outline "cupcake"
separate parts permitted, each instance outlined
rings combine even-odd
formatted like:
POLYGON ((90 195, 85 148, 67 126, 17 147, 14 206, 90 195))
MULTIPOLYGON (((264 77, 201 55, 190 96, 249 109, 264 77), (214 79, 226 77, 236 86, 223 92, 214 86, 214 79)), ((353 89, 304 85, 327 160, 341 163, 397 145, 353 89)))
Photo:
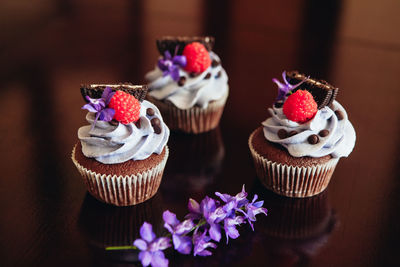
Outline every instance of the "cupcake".
POLYGON ((148 82, 149 90, 147 99, 156 105, 162 113, 167 124, 171 130, 177 130, 189 133, 200 133, 208 131, 217 127, 221 118, 229 90, 227 74, 221 65, 221 60, 212 50, 214 42, 214 38, 210 37, 165 37, 157 41, 157 46, 161 55, 156 65, 154 70, 147 73, 145 77, 148 82))
POLYGON ((88 124, 79 128, 78 133, 79 142, 74 146, 72 153, 72 160, 81 174, 90 194, 101 201, 118 206, 125 206, 134 205, 145 201, 153 196, 157 191, 161 182, 164 168, 168 157, 169 151, 166 144, 169 137, 169 129, 165 124, 157 107, 144 99, 147 91, 147 86, 138 86, 130 84, 109 85, 101 84, 82 85, 81 94, 88 103, 82 107, 89 111, 86 116, 88 124))
POLYGON ((315 195, 325 190, 340 158, 348 156, 354 148, 356 136, 353 126, 348 119, 346 111, 335 99, 338 89, 322 80, 312 79, 294 71, 287 73, 283 72, 284 84, 275 79, 272 80, 278 85, 278 96, 272 108, 268 109, 270 116, 251 134, 248 142, 255 165, 257 175, 266 187, 278 194, 290 197, 307 197, 315 195))

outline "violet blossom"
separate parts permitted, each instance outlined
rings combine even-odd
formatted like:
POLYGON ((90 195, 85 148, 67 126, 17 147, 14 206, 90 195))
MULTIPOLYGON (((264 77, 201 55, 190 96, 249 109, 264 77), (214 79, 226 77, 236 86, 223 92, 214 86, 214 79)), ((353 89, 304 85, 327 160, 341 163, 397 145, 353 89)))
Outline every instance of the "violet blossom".
POLYGON ((164 58, 159 59, 157 64, 159 68, 163 73, 163 77, 164 76, 170 75, 171 77, 174 81, 178 81, 180 76, 179 73, 179 68, 183 68, 187 65, 187 60, 185 56, 181 55, 176 55, 176 51, 174 57, 172 57, 170 52, 167 49, 164 54, 164 58))
POLYGON ((252 222, 254 222, 256 221, 256 217, 255 216, 261 213, 267 215, 267 209, 262 207, 264 203, 263 199, 262 201, 254 202, 256 201, 258 197, 256 193, 253 198, 252 202, 246 204, 245 207, 245 212, 246 212, 245 216, 247 219, 253 231, 254 231, 254 227, 252 222))
POLYGON ((282 75, 284 83, 281 83, 278 79, 274 78, 273 77, 272 81, 277 84, 278 88, 278 95, 275 101, 278 102, 276 101, 284 100, 286 94, 299 86, 308 79, 308 78, 294 85, 291 84, 287 81, 286 76, 286 71, 283 71, 282 75))
POLYGON ((210 238, 218 242, 219 242, 221 238, 221 234, 219 222, 223 220, 226 216, 225 212, 223 211, 221 207, 217 208, 217 202, 213 199, 207 196, 201 201, 200 205, 194 200, 190 198, 188 206, 190 213, 185 217, 195 219, 203 218, 207 223, 209 230, 210 238))
POLYGON ((101 98, 97 99, 90 98, 89 96, 86 96, 86 100, 87 99, 89 103, 84 105, 82 108, 94 113, 95 113, 95 119, 93 124, 92 129, 97 121, 97 120, 106 121, 110 121, 114 118, 115 110, 107 107, 110 101, 114 94, 114 93, 110 87, 106 87, 103 92, 101 98))
POLYGON ((213 253, 206 249, 208 248, 215 248, 218 246, 214 243, 212 242, 208 242, 212 239, 208 236, 207 235, 207 231, 202 232, 204 233, 195 232, 193 236, 194 250, 194 256, 198 255, 201 256, 209 256, 213 253))
POLYGON ((152 225, 146 222, 140 227, 140 234, 141 238, 135 240, 133 244, 135 246, 141 251, 139 254, 139 258, 143 266, 147 266, 151 264, 154 267, 161 267, 168 266, 168 259, 166 259, 164 253, 161 251, 171 246, 170 245, 170 239, 165 237, 156 238, 156 236, 152 229, 152 225))
POLYGON ((192 220, 188 219, 182 222, 177 219, 175 214, 167 210, 163 214, 163 219, 165 223, 164 226, 172 235, 172 240, 174 245, 174 249, 178 251, 179 253, 184 254, 190 254, 192 247, 192 240, 190 236, 186 236, 193 228, 195 226, 192 220))

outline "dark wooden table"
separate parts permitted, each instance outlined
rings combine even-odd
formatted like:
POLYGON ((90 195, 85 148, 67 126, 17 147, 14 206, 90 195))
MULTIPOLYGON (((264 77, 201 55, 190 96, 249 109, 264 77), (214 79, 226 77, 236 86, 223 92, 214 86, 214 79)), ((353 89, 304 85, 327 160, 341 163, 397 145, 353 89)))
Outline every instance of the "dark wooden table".
POLYGON ((132 253, 105 252, 103 246, 127 244, 137 237, 140 224, 145 220, 153 223, 158 230, 162 228, 161 215, 165 208, 176 212, 180 218, 185 215, 188 197, 200 199, 217 191, 235 194, 245 184, 248 191, 264 197, 270 215, 257 221, 254 233, 247 226, 241 227, 241 236, 227 245, 222 242, 211 257, 203 258, 167 253, 172 266, 392 266, 399 264, 400 156, 400 96, 399 79, 400 69, 399 0, 375 1, 305 1, 211 1, 156 0, 138 1, 120 0, 116 1, 40 0, 25 1, 3 0, 0 4, 0 137, 1 156, 0 201, 0 266, 110 266, 133 266, 136 255, 132 253), (79 84, 83 82, 112 82, 129 81, 140 84, 144 82, 144 74, 154 67, 157 57, 155 38, 164 35, 215 35, 217 41, 214 50, 218 53, 229 76, 230 94, 219 129, 197 137, 172 133, 169 144, 171 153, 159 192, 152 200, 134 207, 118 208, 104 205, 88 195, 81 179, 70 158, 72 147, 77 140, 77 129, 85 123, 79 84), (340 88, 338 99, 346 109, 357 133, 356 147, 350 157, 341 160, 326 192, 314 198, 297 200, 278 197, 264 189, 257 180, 247 145, 247 137, 267 116, 267 108, 273 101, 277 91, 271 80, 285 70, 298 69, 315 77, 323 78, 340 88))

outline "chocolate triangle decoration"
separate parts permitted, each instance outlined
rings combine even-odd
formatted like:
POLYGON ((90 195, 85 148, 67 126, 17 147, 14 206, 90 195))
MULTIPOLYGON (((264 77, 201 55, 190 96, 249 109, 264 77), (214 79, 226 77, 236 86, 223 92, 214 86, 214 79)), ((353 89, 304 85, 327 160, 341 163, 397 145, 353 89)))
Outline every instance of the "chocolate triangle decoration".
POLYGON ((103 92, 106 87, 111 87, 112 91, 114 92, 118 90, 119 90, 123 91, 132 95, 141 102, 143 101, 146 95, 148 90, 148 86, 146 85, 134 85, 130 83, 123 83, 119 84, 82 84, 80 87, 81 92, 82 96, 83 97, 85 102, 88 102, 86 98, 87 95, 91 98, 101 98, 103 92))
POLYGON ((210 36, 198 37, 180 37, 166 36, 156 40, 157 47, 161 55, 164 56, 165 51, 169 51, 172 56, 174 56, 176 47, 178 47, 177 54, 177 55, 181 55, 183 52, 184 47, 188 44, 195 42, 197 42, 201 43, 205 46, 208 51, 211 51, 213 47, 215 42, 215 38, 210 36))
POLYGON ((313 96, 318 105, 318 109, 328 106, 334 101, 339 89, 331 85, 324 80, 319 80, 311 78, 307 78, 306 74, 302 74, 297 71, 290 71, 286 73, 287 79, 291 84, 296 84, 306 79, 308 79, 293 91, 295 91, 299 89, 306 90, 310 92, 313 96))

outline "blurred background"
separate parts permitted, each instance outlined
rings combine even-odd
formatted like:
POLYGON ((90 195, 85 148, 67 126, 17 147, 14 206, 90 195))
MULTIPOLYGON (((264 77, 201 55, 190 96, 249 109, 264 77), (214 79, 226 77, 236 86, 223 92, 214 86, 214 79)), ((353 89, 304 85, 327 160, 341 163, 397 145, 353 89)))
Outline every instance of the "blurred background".
MULTIPOLYGON (((71 148, 77 141, 76 130, 85 123, 79 87, 80 83, 121 82, 145 83, 144 74, 153 68, 159 55, 154 40, 165 35, 211 35, 216 37, 215 51, 220 57, 229 77, 230 93, 220 127, 210 135, 217 144, 212 158, 216 166, 196 161, 198 166, 190 167, 193 173, 179 172, 179 166, 192 164, 177 156, 180 148, 183 154, 187 145, 201 141, 203 137, 190 138, 173 135, 170 140, 178 153, 171 155, 160 191, 162 207, 177 211, 183 217, 188 196, 200 199, 216 190, 233 194, 239 191, 244 182, 249 189, 263 187, 257 183, 247 145, 247 137, 268 115, 266 108, 271 105, 276 95, 276 86, 270 81, 274 77, 280 78, 283 70, 297 69, 314 77, 323 79, 340 88, 337 98, 346 109, 357 133, 356 147, 348 159, 342 159, 337 168, 323 205, 335 211, 335 230, 330 229, 329 239, 318 239, 318 254, 310 243, 282 243, 283 249, 278 253, 264 253, 276 245, 275 240, 256 233, 245 233, 242 241, 233 242, 233 251, 242 251, 245 242, 255 245, 246 254, 232 262, 223 260, 232 257, 227 246, 218 251, 215 260, 205 261, 186 257, 176 258, 175 265, 252 266, 393 266, 399 263, 398 252, 400 198, 398 194, 400 187, 398 166, 400 159, 398 138, 400 131, 399 77, 400 73, 400 0, 325 0, 268 1, 262 0, 171 0, 167 1, 157 0, 1 0, 0 5, 0 144, 1 149, 0 208, 0 261, 6 265, 112 265, 115 261, 102 261, 87 244, 87 235, 78 222, 82 210, 91 210, 85 187, 70 159, 71 148)), ((93 224, 102 219, 101 211, 93 220, 93 224)), ((267 226, 264 219, 258 226, 263 230, 267 226)), ((264 192, 273 204, 276 199, 264 192)), ((101 229, 94 236, 104 236, 101 229)), ((85 228, 89 219, 83 217, 85 228)))

